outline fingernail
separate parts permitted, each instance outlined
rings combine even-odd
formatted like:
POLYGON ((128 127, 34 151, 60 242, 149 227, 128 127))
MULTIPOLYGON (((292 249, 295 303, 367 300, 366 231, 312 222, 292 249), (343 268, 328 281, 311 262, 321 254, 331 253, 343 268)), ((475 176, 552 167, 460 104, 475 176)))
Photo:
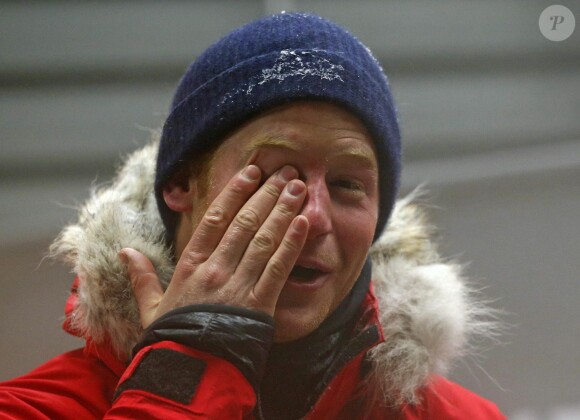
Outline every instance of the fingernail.
POLYGON ((299 217, 301 216, 298 216, 293 220, 292 225, 296 232, 301 233, 305 232, 308 228, 308 221, 305 216, 299 217))
POLYGON ((298 176, 297 170, 294 167, 287 165, 280 170, 279 175, 284 181, 288 182, 294 179, 298 176))
POLYGON ((128 257, 124 250, 121 250, 118 254, 119 257, 121 261, 124 265, 128 265, 129 259, 128 261, 128 257))
POLYGON ((256 165, 249 165, 242 171, 242 175, 244 175, 247 179, 251 181, 255 181, 259 180, 261 175, 260 170, 256 165))
POLYGON ((289 194, 293 196, 298 196, 302 193, 304 189, 304 184, 301 182, 298 181, 294 182, 290 182, 286 187, 289 194))

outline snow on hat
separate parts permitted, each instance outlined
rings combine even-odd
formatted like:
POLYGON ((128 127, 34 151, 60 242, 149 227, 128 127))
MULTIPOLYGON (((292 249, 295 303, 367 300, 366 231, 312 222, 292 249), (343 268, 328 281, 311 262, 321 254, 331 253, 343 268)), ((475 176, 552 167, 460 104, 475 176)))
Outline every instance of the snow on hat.
POLYGON ((295 100, 323 100, 342 106, 359 117, 372 136, 376 148, 379 167, 380 206, 375 238, 379 236, 385 226, 393 207, 399 183, 401 162, 400 134, 395 105, 383 70, 368 48, 343 28, 319 16, 301 13, 284 13, 257 20, 233 31, 210 47, 191 64, 178 85, 171 106, 171 110, 163 128, 158 155, 155 188, 157 203, 169 237, 173 237, 177 222, 177 214, 168 208, 163 198, 163 188, 175 173, 195 156, 219 144, 228 132, 262 111, 295 100))

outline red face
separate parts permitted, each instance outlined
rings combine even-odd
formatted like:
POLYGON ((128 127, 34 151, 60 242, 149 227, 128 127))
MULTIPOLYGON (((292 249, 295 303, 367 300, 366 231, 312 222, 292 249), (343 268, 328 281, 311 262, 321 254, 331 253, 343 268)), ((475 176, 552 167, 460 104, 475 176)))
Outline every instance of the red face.
MULTIPOLYGON (((310 228, 306 243, 278 301, 275 312, 275 342, 296 340, 312 332, 322 323, 348 294, 360 273, 373 239, 378 215, 378 169, 376 156, 370 135, 359 119, 342 108, 327 103, 303 101, 290 104, 262 114, 239 128, 224 141, 215 154, 211 168, 205 203, 211 203, 233 175, 245 165, 252 163, 260 167, 266 177, 285 165, 292 165, 297 169, 307 188, 307 196, 301 212, 309 220, 310 228)), ((192 216, 192 229, 207 207, 197 201, 192 216)))

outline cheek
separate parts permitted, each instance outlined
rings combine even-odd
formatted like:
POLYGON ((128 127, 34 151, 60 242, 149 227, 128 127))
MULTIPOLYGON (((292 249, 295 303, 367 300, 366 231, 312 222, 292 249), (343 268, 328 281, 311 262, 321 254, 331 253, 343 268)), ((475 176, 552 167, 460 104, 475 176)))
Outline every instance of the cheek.
POLYGON ((333 311, 350 291, 358 278, 368 254, 369 249, 372 243, 372 239, 374 235, 376 223, 376 218, 370 217, 360 217, 356 218, 351 215, 350 219, 343 218, 337 227, 335 224, 335 230, 340 251, 342 265, 342 269, 335 287, 332 306, 333 311))
MULTIPOLYGON (((348 283, 354 283, 364 263, 373 239, 376 227, 377 217, 375 212, 364 212, 351 213, 340 217, 334 227, 337 237, 343 262, 344 273, 348 283)), ((353 286, 351 284, 345 286, 353 286)))
POLYGON ((241 169, 226 160, 226 162, 216 161, 212 167, 208 172, 207 178, 208 192, 205 200, 210 203, 220 194, 230 181, 237 173, 241 169))
POLYGON ((192 213, 192 222, 194 229, 195 229, 210 205, 222 191, 229 181, 235 174, 236 172, 229 169, 223 172, 216 171, 211 169, 204 178, 199 180, 204 184, 199 186, 198 190, 201 194, 197 195, 194 201, 194 207, 192 213))
POLYGON ((356 208, 337 208, 334 212, 334 229, 341 243, 347 243, 351 250, 361 249, 361 253, 366 254, 372 242, 375 233, 378 216, 376 207, 371 204, 367 206, 363 206, 356 208))

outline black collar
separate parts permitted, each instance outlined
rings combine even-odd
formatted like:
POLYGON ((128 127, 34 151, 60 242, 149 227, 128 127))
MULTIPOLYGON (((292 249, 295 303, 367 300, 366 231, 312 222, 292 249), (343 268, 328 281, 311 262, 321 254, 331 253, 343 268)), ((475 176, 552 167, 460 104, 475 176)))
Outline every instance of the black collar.
POLYGON ((335 366, 340 352, 346 342, 350 339, 364 300, 369 289, 371 277, 371 261, 367 258, 359 277, 348 295, 335 310, 317 329, 307 336, 293 342, 273 344, 270 351, 265 374, 262 382, 260 399, 261 413, 266 419, 296 419, 304 417, 316 402, 338 369, 348 361, 341 360, 340 366, 335 366))

